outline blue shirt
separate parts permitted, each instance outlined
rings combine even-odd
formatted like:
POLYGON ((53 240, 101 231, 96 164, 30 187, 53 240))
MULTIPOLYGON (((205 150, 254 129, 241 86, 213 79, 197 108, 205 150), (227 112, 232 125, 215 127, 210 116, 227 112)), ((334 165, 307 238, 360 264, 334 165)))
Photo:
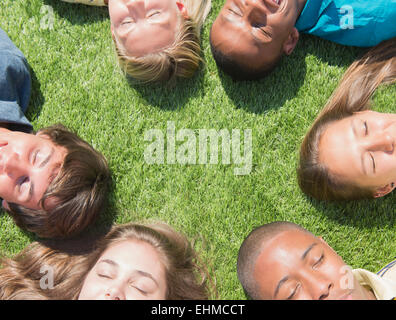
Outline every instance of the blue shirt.
POLYGON ((30 96, 31 84, 31 80, 27 62, 23 54, 12 42, 4 31, 0 28, 0 123, 5 123, 9 125, 8 129, 29 132, 33 129, 30 123, 26 118, 24 114, 28 107, 30 96))
POLYGON ((396 36, 396 0, 307 0, 306 4, 297 21, 295 27, 301 32, 310 34, 344 45, 363 47, 369 47, 396 36))

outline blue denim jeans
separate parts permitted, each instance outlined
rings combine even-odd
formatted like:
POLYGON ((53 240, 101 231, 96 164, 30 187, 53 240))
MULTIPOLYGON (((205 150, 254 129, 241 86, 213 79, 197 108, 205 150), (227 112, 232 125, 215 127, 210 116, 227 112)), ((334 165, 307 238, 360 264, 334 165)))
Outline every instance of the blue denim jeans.
POLYGON ((27 62, 23 54, 12 42, 5 32, 0 28, 0 124, 7 125, 12 130, 18 130, 28 132, 32 131, 32 126, 26 118, 24 114, 28 107, 31 89, 31 79, 27 62))

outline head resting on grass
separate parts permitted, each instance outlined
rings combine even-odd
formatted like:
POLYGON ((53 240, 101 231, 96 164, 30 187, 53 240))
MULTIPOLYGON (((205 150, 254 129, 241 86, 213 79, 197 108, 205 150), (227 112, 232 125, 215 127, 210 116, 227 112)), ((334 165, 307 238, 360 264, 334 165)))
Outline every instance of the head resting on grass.
POLYGON ((106 158, 75 134, 61 125, 54 125, 43 129, 34 134, 10 131, 6 129, 0 129, 0 177, 1 181, 0 194, 3 206, 13 218, 16 224, 21 228, 35 233, 39 236, 47 238, 68 237, 79 233, 95 220, 106 202, 107 194, 110 178, 110 174, 106 158))
POLYGON ((148 224, 141 224, 135 223, 113 226, 108 234, 97 242, 92 250, 84 254, 71 255, 48 247, 40 243, 35 243, 29 246, 13 259, 3 259, 0 271, 0 299, 50 299, 111 300, 157 300, 204 299, 208 298, 206 273, 199 263, 196 252, 186 237, 169 226, 163 223, 156 222, 148 224), (54 277, 52 290, 45 289, 40 286, 40 280, 43 276, 41 269, 44 266, 52 269, 54 277))
POLYGON ((153 0, 147 1, 139 0, 135 1, 109 0, 109 12, 111 23, 111 30, 120 67, 126 74, 141 82, 165 82, 180 78, 189 78, 194 74, 202 60, 200 44, 200 29, 210 9, 211 0, 153 0))
POLYGON ((299 33, 294 26, 300 13, 305 5, 305 0, 233 0, 226 0, 225 4, 211 27, 210 42, 213 56, 219 68, 236 80, 255 80, 264 77, 274 69, 284 55, 291 55, 299 39, 299 33))
POLYGON ((375 299, 374 295, 367 289, 360 285, 342 259, 324 240, 315 236, 300 226, 293 223, 280 221, 263 225, 253 230, 243 242, 239 251, 237 265, 238 277, 247 295, 254 300, 284 300, 288 299, 301 300, 360 300, 375 299))
POLYGON ((382 197, 392 192, 396 185, 396 115, 392 113, 383 113, 370 111, 370 100, 379 85, 393 83, 396 79, 396 37, 383 42, 371 49, 349 67, 337 88, 323 109, 317 117, 303 140, 300 151, 300 162, 297 170, 299 186, 305 194, 320 200, 349 200, 370 199, 382 197))

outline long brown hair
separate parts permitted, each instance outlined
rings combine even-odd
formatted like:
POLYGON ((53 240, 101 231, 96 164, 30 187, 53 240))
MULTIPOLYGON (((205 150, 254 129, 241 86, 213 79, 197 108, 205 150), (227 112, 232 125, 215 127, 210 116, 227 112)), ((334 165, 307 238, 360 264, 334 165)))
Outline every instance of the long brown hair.
POLYGON ((0 300, 11 299, 21 300, 28 299, 49 299, 64 300, 77 299, 81 290, 85 278, 105 250, 114 244, 122 241, 131 240, 143 241, 154 247, 157 251, 165 268, 167 287, 166 299, 170 300, 191 299, 208 299, 208 272, 199 260, 196 252, 185 236, 177 232, 166 224, 158 222, 147 224, 141 224, 133 223, 115 226, 111 230, 107 235, 96 243, 93 250, 83 254, 71 255, 37 242, 30 245, 13 259, 4 259, 0 261, 0 300), (43 288, 43 271, 47 268, 53 269, 53 288, 43 288))
POLYGON ((58 124, 37 131, 47 136, 53 143, 66 149, 66 155, 57 175, 50 184, 40 202, 42 209, 36 210, 29 209, 17 204, 9 203, 9 213, 20 228, 36 233, 39 237, 52 238, 70 237, 80 232, 93 222, 106 204, 111 177, 107 162, 104 156, 75 134, 62 125, 58 124), (56 199, 56 205, 46 209, 45 200, 51 198, 56 199))
POLYGON ((317 117, 304 139, 300 151, 300 159, 297 171, 299 185, 303 192, 317 199, 324 200, 354 200, 374 197, 374 191, 349 182, 342 178, 330 172, 324 163, 319 160, 319 143, 324 130, 332 123, 352 115, 356 112, 370 109, 370 99, 379 85, 393 83, 396 78, 396 37, 383 42, 370 50, 348 68, 339 85, 330 98, 324 108, 317 117))

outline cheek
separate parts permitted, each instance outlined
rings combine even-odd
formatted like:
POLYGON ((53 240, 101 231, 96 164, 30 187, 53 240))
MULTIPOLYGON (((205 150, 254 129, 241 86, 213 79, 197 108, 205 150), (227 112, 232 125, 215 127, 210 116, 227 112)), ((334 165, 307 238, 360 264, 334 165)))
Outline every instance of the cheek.
POLYGON ((100 292, 102 292, 104 288, 98 280, 94 279, 94 275, 89 273, 85 280, 79 296, 79 300, 89 299, 90 300, 98 299, 100 294, 100 292))
POLYGON ((109 2, 109 13, 110 21, 112 26, 118 26, 124 18, 125 19, 129 14, 129 12, 125 5, 122 2, 118 0, 114 0, 109 2))

